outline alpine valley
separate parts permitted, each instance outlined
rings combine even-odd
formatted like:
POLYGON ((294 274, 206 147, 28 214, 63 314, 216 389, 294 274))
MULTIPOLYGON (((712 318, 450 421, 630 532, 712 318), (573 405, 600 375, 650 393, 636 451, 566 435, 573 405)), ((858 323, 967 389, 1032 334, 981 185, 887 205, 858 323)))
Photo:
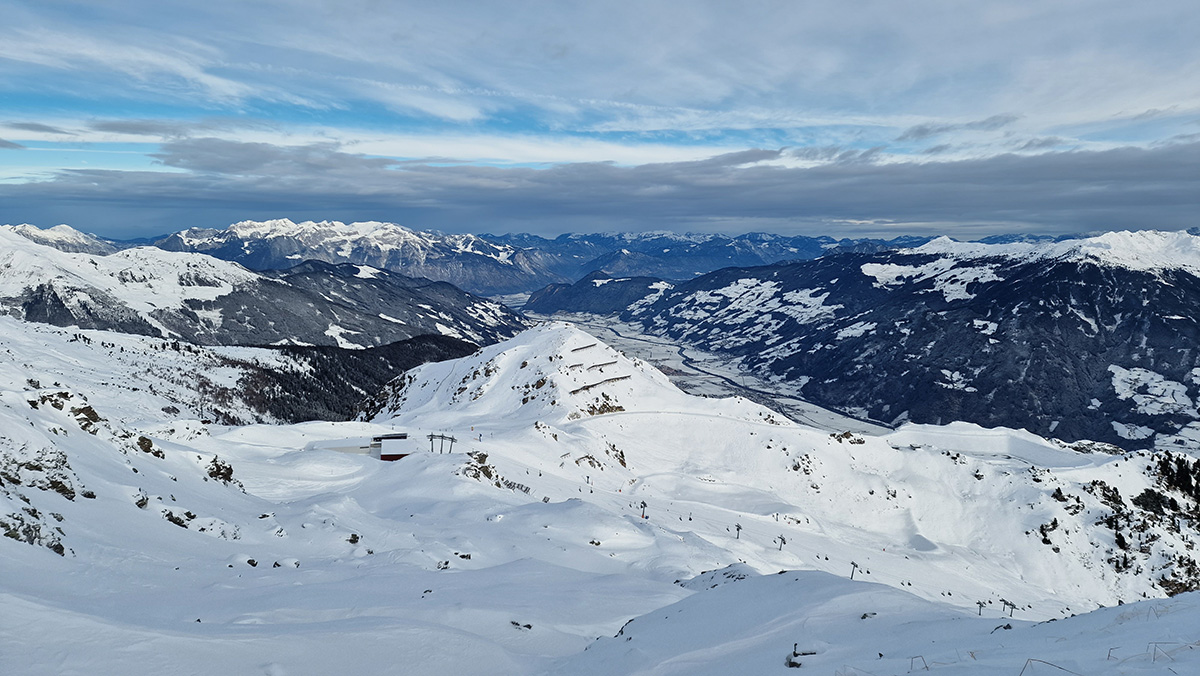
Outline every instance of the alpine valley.
POLYGON ((617 317, 655 335, 723 355, 782 390, 819 404, 888 424, 963 421, 1016 428, 1071 441, 1096 440, 1127 448, 1200 448, 1200 334, 1196 310, 1200 305, 1200 237, 1187 232, 1112 232, 1094 238, 1008 243, 962 243, 943 238, 916 247, 870 253, 834 252, 811 261, 789 261, 767 266, 723 269, 684 282, 594 274, 574 284, 551 286, 531 296, 525 310, 546 314, 573 312, 617 317))
MULTIPOLYGON (((447 284, 398 274, 347 254, 297 255, 293 266, 259 272, 200 252, 114 245, 64 229, 0 229, 0 512, 0 671, 7 674, 596 674, 909 674, 1200 674, 1200 467, 1190 435, 1196 418, 1195 237, 1172 233, 1116 233, 1085 240, 972 244, 943 241, 823 246, 818 258, 723 269, 681 281, 596 274, 534 294, 529 309, 614 315, 695 350, 702 347, 814 400, 892 424, 876 434, 812 427, 743 397, 716 399, 685 393, 654 363, 632 358, 568 322, 532 320, 447 284), (363 451, 375 440, 403 458, 386 463, 363 451)), ((457 253, 505 265, 519 256, 464 237, 457 253)), ((565 281, 592 273, 578 259, 565 281)))

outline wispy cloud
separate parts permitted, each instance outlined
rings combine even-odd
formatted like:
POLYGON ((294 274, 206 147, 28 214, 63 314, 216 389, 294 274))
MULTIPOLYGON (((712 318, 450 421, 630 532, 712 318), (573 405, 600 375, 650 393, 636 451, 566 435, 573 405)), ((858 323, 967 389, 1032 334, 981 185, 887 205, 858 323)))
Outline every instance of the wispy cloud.
POLYGON ((1035 151, 1061 147, 1070 144, 1070 140, 1059 137, 1053 136, 1051 137, 1043 137, 1026 140, 1017 144, 1016 149, 1024 151, 1035 151))
MULTIPOLYGON (((1009 178, 984 172, 985 167, 1025 170, 1058 164, 1065 170, 1142 149, 1139 161, 1167 162, 1188 139, 1200 114, 1200 17, 1188 0, 1135 4, 1115 0, 1017 5, 1005 0, 819 3, 774 0, 744 5, 708 0, 687 3, 648 0, 621 8, 580 0, 549 3, 412 3, 212 0, 180 4, 167 13, 153 0, 116 0, 88 5, 0 0, 0 119, 1 147, 31 151, 6 154, 5 180, 29 180, 30 195, 77 194, 85 218, 125 209, 126 222, 168 211, 194 218, 295 204, 317 209, 313 194, 351 212, 401 213, 451 228, 456 215, 484 221, 489 204, 500 221, 552 222, 554 210, 583 219, 641 224, 650 218, 786 224, 827 218, 881 222, 894 207, 897 222, 947 223, 955 217, 906 203, 883 178, 929 187, 936 171, 973 172, 1003 187, 1009 178), (78 160, 52 165, 49 149, 138 152, 149 172, 80 174, 78 160), (163 194, 193 205, 193 211, 172 210, 163 194), (855 191, 843 203, 820 191, 855 191), (105 201, 88 185, 116 191, 105 201), (162 192, 123 198, 151 185, 162 192)), ((1080 220, 1065 196, 1006 210, 981 187, 949 181, 944 189, 961 191, 957 210, 977 221, 1045 224, 1080 220)), ((931 205, 953 201, 933 188, 931 205)), ((1132 186, 1151 191, 1145 180, 1126 175, 1132 186)))
POLYGON ((1020 116, 1013 114, 997 114, 981 120, 953 124, 939 123, 941 124, 928 123, 914 126, 906 129, 895 141, 910 141, 921 140, 947 133, 957 131, 994 131, 1007 126, 1018 120, 1020 116))
POLYGON ((5 37, 5 59, 54 70, 79 72, 96 71, 124 76, 124 81, 141 88, 163 85, 170 87, 167 93, 177 94, 187 91, 221 100, 235 101, 255 92, 248 84, 214 74, 220 56, 215 49, 181 36, 176 36, 165 45, 145 46, 84 33, 34 29, 9 32, 5 37))
POLYGON ((8 121, 2 125, 8 128, 15 130, 27 131, 42 134, 67 135, 73 135, 73 133, 53 126, 35 122, 8 121))

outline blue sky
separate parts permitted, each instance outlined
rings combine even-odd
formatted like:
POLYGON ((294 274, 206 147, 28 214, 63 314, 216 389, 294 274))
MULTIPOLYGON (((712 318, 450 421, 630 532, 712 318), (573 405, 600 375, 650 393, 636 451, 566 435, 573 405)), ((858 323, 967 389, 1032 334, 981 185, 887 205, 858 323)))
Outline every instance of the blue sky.
POLYGON ((945 233, 966 238, 1004 232, 1064 233, 1120 228, 1186 228, 1200 225, 1200 13, 1190 1, 932 2, 444 2, 316 1, 92 2, 0 2, 0 223, 69 224, 112 237, 136 237, 251 218, 390 220, 414 227, 463 232, 610 230, 767 231, 833 235, 945 233))

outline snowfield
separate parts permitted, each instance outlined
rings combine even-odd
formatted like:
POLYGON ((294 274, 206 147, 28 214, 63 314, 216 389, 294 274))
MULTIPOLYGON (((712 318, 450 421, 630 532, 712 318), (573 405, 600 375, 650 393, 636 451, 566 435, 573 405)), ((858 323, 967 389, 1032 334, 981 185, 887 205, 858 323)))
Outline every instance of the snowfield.
POLYGON ((1023 432, 970 425, 906 426, 882 437, 816 430, 744 399, 710 399, 681 393, 658 370, 565 323, 545 324, 463 359, 425 365, 408 372, 367 403, 358 422, 222 427, 165 411, 162 395, 62 332, 44 343, 8 319, 0 362, 0 560, 0 674, 186 673, 295 675, 345 672, 433 674, 790 674, 788 661, 820 674, 903 674, 927 668, 947 674, 1167 674, 1200 673, 1200 599, 1196 599, 1195 496, 1182 482, 1200 475, 1200 463, 1184 455, 1095 453, 1101 446, 1067 446, 1023 432), (408 432, 410 456, 391 463, 330 449, 392 432, 408 432))
POLYGON ((1148 230, 1107 232, 1097 236, 1046 243, 1021 242, 1002 244, 988 244, 977 242, 960 242, 944 236, 907 251, 911 253, 943 255, 961 259, 1009 258, 1013 259, 1090 261, 1134 270, 1155 271, 1174 268, 1200 272, 1200 244, 1196 237, 1186 232, 1148 230))

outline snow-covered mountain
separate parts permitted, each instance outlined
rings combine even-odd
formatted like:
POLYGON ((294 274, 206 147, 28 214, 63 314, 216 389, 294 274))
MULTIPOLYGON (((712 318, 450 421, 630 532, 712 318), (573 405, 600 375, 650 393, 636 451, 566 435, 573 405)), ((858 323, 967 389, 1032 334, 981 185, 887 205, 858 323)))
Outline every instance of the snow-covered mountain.
POLYGON ((531 297, 527 310, 615 313, 655 334, 739 358, 744 366, 792 387, 807 400, 886 422, 944 422, 959 420, 1021 428, 1069 440, 1094 439, 1134 448, 1153 446, 1176 448, 1200 446, 1200 355, 1196 308, 1200 307, 1200 237, 1184 233, 1145 231, 1110 233, 1098 237, 1055 242, 961 243, 944 238, 897 252, 829 255, 815 260, 754 268, 721 270, 690 281, 672 284, 652 279, 587 279, 569 288, 551 287, 531 297), (627 304, 615 311, 614 299, 627 304))
MULTIPOLYGON (((528 252, 538 252, 556 262, 555 272, 571 280, 576 280, 591 273, 600 272, 614 276, 650 276, 673 279, 687 279, 724 267, 761 265, 786 260, 804 260, 818 257, 832 247, 867 242, 868 240, 837 240, 827 237, 789 236, 765 233, 734 235, 660 232, 567 234, 551 240, 527 235, 484 235, 489 239, 521 248, 528 252)), ((882 247, 890 244, 877 242, 882 247)))
POLYGON ((365 265, 410 276, 445 281, 472 292, 490 294, 516 292, 563 280, 533 263, 521 249, 471 235, 447 235, 417 231, 392 223, 370 222, 306 221, 297 224, 287 218, 260 222, 246 221, 236 223, 223 230, 194 228, 170 235, 155 242, 155 246, 172 251, 198 252, 236 262, 255 270, 285 269, 307 260, 365 265))
POLYGON ((1085 674, 1200 666, 1191 650, 1200 601, 1184 591, 1197 585, 1192 543, 1200 465, 1168 453, 1109 456, 1083 453, 1023 432, 966 425, 906 427, 884 437, 830 434, 795 424, 750 401, 688 397, 648 364, 631 360, 571 326, 549 323, 459 360, 421 366, 399 378, 369 404, 360 422, 223 427, 164 411, 145 386, 123 397, 99 395, 128 368, 95 354, 89 376, 77 370, 79 343, 54 344, 46 354, 63 354, 59 367, 29 360, 22 346, 0 354, 0 571, 0 667, 7 673, 212 673, 324 674, 345 670, 480 674, 784 672, 786 658, 847 673, 907 674, 916 655, 947 673, 1016 673, 1032 655, 1085 674), (407 432, 410 455, 394 464, 336 451, 394 432, 407 432), (1104 640, 1118 632, 1155 648, 1104 640), (1088 612, 1124 601, 1124 608, 1088 612))
POLYGON ((412 278, 364 266, 310 263, 287 270, 261 274, 249 271, 240 265, 201 254, 172 252, 152 247, 139 247, 105 255, 66 252, 39 244, 13 230, 0 230, 0 311, 30 321, 177 338, 200 344, 311 344, 356 347, 377 346, 426 334, 444 334, 483 344, 516 334, 525 325, 521 319, 495 302, 471 296, 447 284, 412 278))
POLYGON ((68 253, 85 253, 103 255, 114 253, 118 249, 114 245, 89 234, 83 233, 67 225, 63 224, 44 229, 28 224, 0 226, 0 230, 5 230, 19 235, 39 244, 52 247, 68 253))
POLYGON ((407 275, 445 281, 474 293, 493 295, 534 291, 550 283, 570 282, 596 271, 622 276, 643 275, 684 280, 722 267, 760 265, 786 260, 815 258, 834 246, 886 248, 922 243, 927 239, 903 238, 886 242, 879 240, 837 240, 827 237, 786 236, 762 233, 729 236, 717 234, 678 234, 669 232, 565 234, 553 239, 527 234, 449 235, 417 231, 393 223, 320 221, 296 223, 286 218, 261 222, 247 221, 236 223, 223 230, 192 228, 155 241, 155 245, 168 250, 206 253, 257 270, 282 269, 308 259, 366 265, 407 275))

